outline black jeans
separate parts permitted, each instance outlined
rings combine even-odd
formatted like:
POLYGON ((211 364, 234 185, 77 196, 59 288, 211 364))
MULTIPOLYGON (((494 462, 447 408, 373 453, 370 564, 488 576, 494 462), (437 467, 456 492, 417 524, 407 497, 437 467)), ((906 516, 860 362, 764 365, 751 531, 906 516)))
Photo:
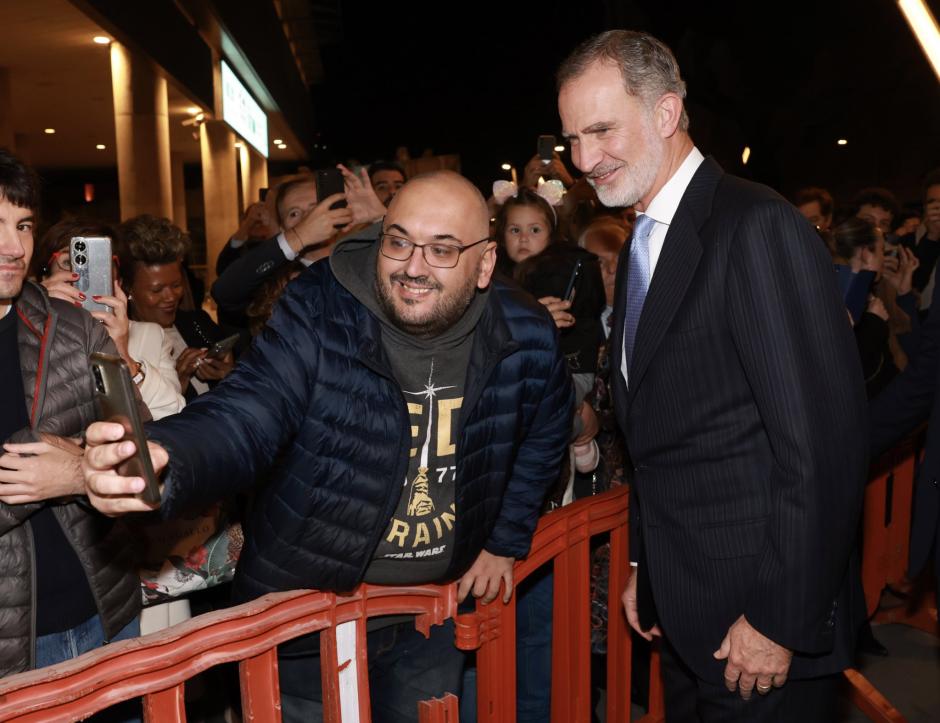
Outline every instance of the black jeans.
MULTIPOLYGON (((367 633, 372 720, 376 723, 404 723, 418 720, 417 703, 422 700, 441 697, 448 692, 460 696, 465 654, 455 647, 454 620, 447 620, 442 626, 431 626, 429 640, 414 628, 414 619, 367 633)), ((320 657, 318 653, 281 653, 278 660, 281 692, 282 718, 285 723, 318 723, 323 720, 320 657)), ((309 636, 311 650, 319 650, 319 633, 309 636)))

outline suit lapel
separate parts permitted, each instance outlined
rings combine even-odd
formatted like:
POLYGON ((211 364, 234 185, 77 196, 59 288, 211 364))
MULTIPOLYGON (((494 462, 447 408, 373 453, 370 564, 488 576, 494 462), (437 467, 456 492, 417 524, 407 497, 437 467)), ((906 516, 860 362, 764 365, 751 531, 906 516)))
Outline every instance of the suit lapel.
POLYGON ((629 398, 633 398, 662 340, 685 296, 702 254, 699 230, 709 215, 715 190, 723 172, 711 158, 707 158, 697 170, 685 192, 669 227, 651 282, 640 319, 634 346, 634 355, 629 372, 629 398))

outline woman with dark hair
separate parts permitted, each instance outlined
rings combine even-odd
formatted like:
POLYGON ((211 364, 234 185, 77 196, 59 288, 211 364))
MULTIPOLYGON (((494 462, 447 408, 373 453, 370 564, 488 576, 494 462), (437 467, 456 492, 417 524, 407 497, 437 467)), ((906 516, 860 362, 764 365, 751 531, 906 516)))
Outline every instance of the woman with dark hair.
POLYGON ((185 285, 182 261, 190 245, 189 236, 167 219, 142 214, 124 222, 118 229, 118 244, 122 286, 126 288, 131 319, 157 323, 169 339, 181 387, 188 400, 206 391, 210 386, 225 377, 235 367, 232 351, 217 359, 208 355, 208 348, 229 335, 202 310, 182 311, 179 307, 185 291, 185 285))
MULTIPOLYGON (((234 366, 233 351, 217 356, 208 355, 209 347, 230 335, 202 310, 183 310, 179 308, 185 289, 182 261, 190 245, 190 238, 168 219, 143 214, 126 221, 118 227, 120 268, 123 284, 128 290, 130 316, 136 320, 153 322, 161 327, 169 340, 180 381, 188 399, 203 393, 230 373, 234 366)), ((190 614, 190 593, 231 581, 243 537, 233 501, 223 501, 203 510, 192 510, 180 519, 144 526, 142 537, 146 547, 142 572, 147 609, 142 619, 142 632, 149 633, 188 618, 190 614)))
MULTIPOLYGON (((185 406, 170 343, 159 325, 145 321, 131 321, 128 316, 127 299, 120 283, 115 283, 113 295, 97 297, 97 301, 110 307, 110 312, 95 311, 89 312, 104 325, 138 386, 142 398, 155 420, 176 413, 185 406)), ((115 238, 112 227, 80 219, 64 219, 48 229, 40 241, 33 257, 33 275, 46 289, 49 295, 80 306, 85 296, 73 285, 78 275, 73 273, 70 262, 69 246, 71 238, 79 236, 115 238)))
POLYGON ((246 310, 249 331, 252 336, 259 334, 270 318, 277 301, 283 293, 288 283, 301 274, 305 269, 303 264, 295 260, 280 268, 274 276, 266 280, 246 310))
POLYGON ((907 248, 897 247, 892 251, 898 255, 897 270, 889 270, 885 264, 885 245, 883 232, 869 221, 858 217, 851 217, 824 234, 835 263, 849 267, 854 274, 863 271, 873 271, 874 277, 865 312, 853 321, 869 399, 878 394, 906 363, 917 325, 916 302, 911 291, 913 273, 919 265, 915 256, 907 248))

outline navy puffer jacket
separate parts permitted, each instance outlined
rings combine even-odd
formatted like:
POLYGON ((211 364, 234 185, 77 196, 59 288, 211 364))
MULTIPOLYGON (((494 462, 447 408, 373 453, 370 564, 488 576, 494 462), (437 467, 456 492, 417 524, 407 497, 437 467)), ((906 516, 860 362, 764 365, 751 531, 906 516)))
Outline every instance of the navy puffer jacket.
MULTIPOLYGON (((268 479, 258 492, 247 527, 245 545, 234 582, 236 600, 249 599, 271 591, 301 588, 348 591, 360 582, 401 494, 412 440, 406 404, 380 342, 380 321, 337 281, 328 263, 317 263, 289 286, 270 323, 226 380, 178 414, 148 426, 148 434, 171 453, 162 509, 168 517, 195 501, 220 499, 268 479)), ((454 555, 445 579, 452 580, 465 573, 483 547, 493 554, 520 558, 527 554, 544 495, 556 478, 570 435, 573 394, 553 323, 542 307, 519 289, 494 281, 474 337, 458 434, 454 555)))

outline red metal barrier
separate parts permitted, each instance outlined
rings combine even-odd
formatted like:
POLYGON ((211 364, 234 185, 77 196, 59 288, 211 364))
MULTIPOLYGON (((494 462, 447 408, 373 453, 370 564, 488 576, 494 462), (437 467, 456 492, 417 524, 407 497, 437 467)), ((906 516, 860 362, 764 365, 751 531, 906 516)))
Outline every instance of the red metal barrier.
MULTIPOLYGON (((367 617, 396 614, 416 614, 416 627, 426 634, 430 627, 455 617, 457 647, 477 651, 479 723, 515 722, 516 620, 515 595, 509 604, 479 605, 474 613, 457 615, 455 586, 386 587, 363 585, 348 596, 302 591, 272 594, 234 608, 210 613, 146 637, 116 643, 50 668, 0 679, 0 721, 28 722, 77 720, 123 700, 141 696, 148 723, 185 722, 184 682, 212 666, 239 661, 243 715, 246 722, 273 723, 280 721, 276 646, 304 634, 329 629, 335 634, 321 636, 325 721, 370 720, 365 629, 367 617)), ((517 584, 540 567, 554 562, 554 606, 552 696, 552 723, 587 723, 590 719, 590 537, 610 533, 610 561, 606 720, 610 723, 630 721, 631 644, 619 598, 628 576, 627 489, 623 487, 552 512, 540 521, 529 558, 517 564, 513 573, 517 584)), ((865 494, 863 576, 869 610, 874 611, 884 586, 903 583, 907 554, 914 467, 914 448, 909 444, 883 458, 865 494)), ((905 720, 858 671, 847 670, 856 705, 872 720, 896 723, 905 720)), ((417 716, 422 723, 457 723, 457 698, 447 697, 421 703, 417 716)), ((653 652, 649 710, 640 723, 656 723, 664 719, 658 652, 653 652)), ((925 619, 936 627, 936 607, 925 619)))
POLYGON ((918 434, 887 453, 875 465, 866 491, 863 521, 863 541, 862 574, 868 612, 879 622, 907 624, 935 635, 940 634, 938 625, 937 602, 929 586, 913 586, 906 576, 911 528, 911 510, 917 461, 922 434, 918 434), (908 599, 898 606, 878 609, 886 586, 907 595, 908 599))
MULTIPOLYGON (((463 649, 478 649, 478 705, 480 720, 509 723, 515 719, 515 600, 505 607, 497 601, 470 614, 456 616, 456 586, 391 587, 363 585, 348 596, 302 591, 271 594, 240 606, 203 615, 153 635, 112 644, 62 664, 0 679, 0 721, 28 722, 77 720, 124 700, 142 696, 147 723, 185 722, 184 683, 206 669, 227 662, 239 661, 244 720, 260 723, 275 723, 280 720, 276 645, 308 633, 330 629, 336 633, 321 636, 325 720, 332 723, 348 720, 370 721, 365 628, 367 617, 416 613, 416 627, 427 635, 429 628, 457 616, 456 645, 463 649)), ((530 558, 516 566, 515 579, 518 583, 540 566, 555 559, 555 659, 566 663, 554 666, 552 686, 554 721, 589 721, 590 699, 588 545, 590 536, 610 531, 611 549, 608 722, 619 723, 629 720, 630 649, 619 597, 627 579, 627 499, 625 487, 575 504, 546 516, 538 527, 530 558)), ((457 723, 457 699, 450 696, 421 704, 418 716, 428 723, 457 723)))

